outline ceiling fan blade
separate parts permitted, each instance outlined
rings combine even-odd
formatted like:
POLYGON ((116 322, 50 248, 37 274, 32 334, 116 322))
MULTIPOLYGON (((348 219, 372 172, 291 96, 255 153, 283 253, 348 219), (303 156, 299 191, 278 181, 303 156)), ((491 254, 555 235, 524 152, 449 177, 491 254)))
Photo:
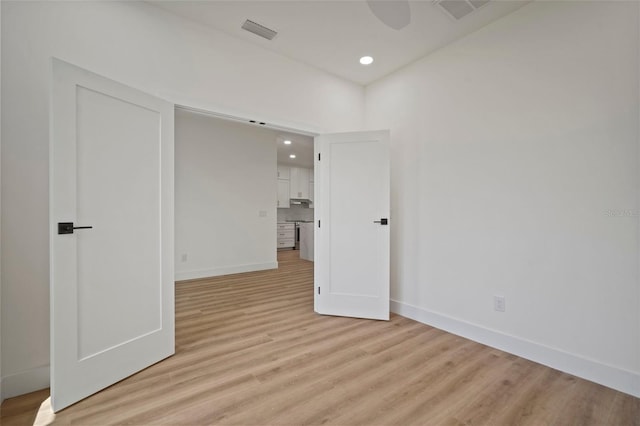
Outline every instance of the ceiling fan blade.
POLYGON ((411 12, 409 2, 409 0, 366 0, 368 7, 377 18, 386 25, 396 30, 400 30, 409 24, 411 20, 411 12))

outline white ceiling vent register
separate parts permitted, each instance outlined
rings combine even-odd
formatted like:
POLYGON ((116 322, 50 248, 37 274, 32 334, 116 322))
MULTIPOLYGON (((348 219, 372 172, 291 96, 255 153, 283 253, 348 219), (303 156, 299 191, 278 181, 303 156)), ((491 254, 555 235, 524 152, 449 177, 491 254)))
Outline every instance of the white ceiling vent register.
POLYGON ((433 3, 443 9, 446 13, 448 15, 456 20, 459 20, 483 6, 487 4, 490 0, 435 0, 433 3))
POLYGON ((252 33, 264 38, 268 40, 272 40, 277 34, 277 32, 264 26, 253 21, 247 19, 243 24, 241 28, 252 33))

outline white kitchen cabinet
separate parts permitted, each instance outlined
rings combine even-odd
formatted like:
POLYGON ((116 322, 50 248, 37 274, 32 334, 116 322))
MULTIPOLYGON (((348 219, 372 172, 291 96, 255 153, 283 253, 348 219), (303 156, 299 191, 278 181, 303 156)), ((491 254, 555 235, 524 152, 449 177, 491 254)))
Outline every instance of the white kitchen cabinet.
POLYGON ((277 184, 277 208, 290 208, 290 181, 288 180, 278 179, 277 184))
POLYGON ((278 179, 289 180, 290 178, 290 171, 291 167, 278 164, 277 167, 277 177, 278 179))
POLYGON ((309 194, 310 169, 303 168, 291 167, 290 172, 290 198, 299 199, 309 199, 309 194))
POLYGON ((277 164, 277 208, 290 208, 290 173, 291 167, 283 165, 277 164))
POLYGON ((295 247, 295 223, 277 223, 277 248, 291 248, 295 247))

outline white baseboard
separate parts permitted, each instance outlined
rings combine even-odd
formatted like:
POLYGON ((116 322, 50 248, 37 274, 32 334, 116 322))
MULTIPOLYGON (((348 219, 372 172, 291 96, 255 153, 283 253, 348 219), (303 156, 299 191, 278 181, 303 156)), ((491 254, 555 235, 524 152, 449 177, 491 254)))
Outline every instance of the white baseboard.
POLYGON ((625 370, 580 357, 576 355, 483 327, 398 301, 391 300, 391 311, 397 314, 489 346, 585 379, 640 398, 640 373, 625 370))
POLYGON ((6 399, 43 389, 49 387, 50 381, 50 367, 46 365, 18 373, 3 377, 1 381, 2 389, 2 397, 6 399))
POLYGON ((230 266, 199 270, 175 272, 175 281, 189 280, 225 275, 248 272, 251 272, 278 268, 278 262, 265 262, 267 263, 262 263, 230 266))

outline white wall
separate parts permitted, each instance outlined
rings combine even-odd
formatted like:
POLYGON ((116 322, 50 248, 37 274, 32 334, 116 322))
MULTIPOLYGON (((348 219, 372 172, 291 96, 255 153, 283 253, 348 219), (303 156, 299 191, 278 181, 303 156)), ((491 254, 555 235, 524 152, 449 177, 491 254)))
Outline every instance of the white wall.
POLYGON ((8 397, 47 386, 49 358, 48 229, 48 117, 50 58, 54 56, 107 77, 183 104, 228 113, 236 113, 272 123, 294 126, 304 130, 343 131, 361 127, 363 118, 363 88, 241 41, 174 16, 143 2, 2 2, 2 184, 2 266, 2 366, 4 396, 8 397))
POLYGON ((392 297, 395 311, 598 382, 640 396, 640 290, 638 273, 639 117, 639 6, 637 2, 541 2, 532 4, 499 21, 366 88, 366 117, 368 128, 392 128, 393 242, 392 297), (493 311, 493 295, 506 296, 506 313, 493 311), (613 209, 630 216, 612 218, 613 209))
POLYGON ((276 140, 278 133, 272 130, 178 110, 176 114, 175 186, 176 242, 176 280, 189 279, 266 269, 277 268, 276 249, 276 171, 277 153, 276 140), (260 216, 261 210, 266 216, 260 216))

